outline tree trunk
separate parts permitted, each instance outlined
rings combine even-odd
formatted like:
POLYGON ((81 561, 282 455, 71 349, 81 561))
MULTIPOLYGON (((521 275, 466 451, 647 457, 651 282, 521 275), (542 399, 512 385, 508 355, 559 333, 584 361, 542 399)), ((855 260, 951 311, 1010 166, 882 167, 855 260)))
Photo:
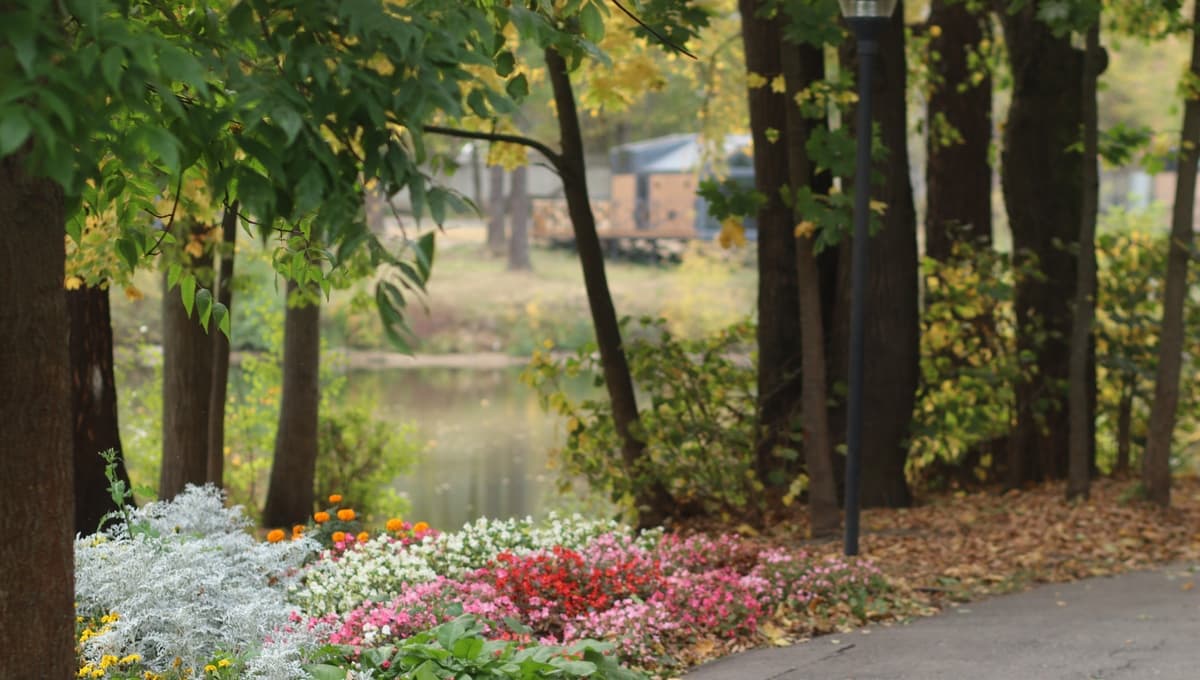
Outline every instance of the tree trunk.
MULTIPOLYGON (((908 453, 907 442, 917 386, 919 353, 918 268, 915 212, 909 175, 905 97, 907 72, 904 45, 903 7, 901 2, 880 38, 880 63, 876 65, 873 94, 874 103, 873 121, 887 150, 886 160, 878 161, 876 170, 885 184, 872 186, 872 198, 887 203, 878 232, 870 238, 865 306, 865 356, 867 360, 864 381, 861 500, 864 506, 903 507, 912 502, 904 472, 908 453)), ((850 239, 840 248, 843 259, 839 274, 839 305, 830 365, 840 381, 846 379, 850 307, 850 239)), ((849 43, 842 53, 845 70, 857 71, 857 56, 849 43)), ((847 111, 843 120, 854 121, 854 116, 847 111)))
POLYGON ((1014 489, 1025 482, 1064 477, 1067 471, 1068 427, 1062 386, 1068 382, 1069 344, 1076 273, 1075 258, 1068 248, 1077 242, 1081 223, 1082 155, 1065 151, 1078 142, 1083 119, 1079 95, 1083 71, 1082 54, 1072 47, 1069 36, 1059 38, 1036 16, 1041 3, 1029 3, 1016 13, 1002 15, 1013 73, 1012 101, 1005 130, 1002 175, 1005 202, 1013 238, 1014 263, 1018 270, 1033 263, 1041 275, 1019 275, 1015 292, 1019 353, 1037 357, 1026 376, 1016 384, 1017 426, 1012 435, 1007 460, 1007 484, 1014 489))
POLYGON ((1099 18, 1087 32, 1081 84, 1081 96, 1083 111, 1083 178, 1081 220, 1079 232, 1076 289, 1069 361, 1069 467, 1066 493, 1068 500, 1089 495, 1094 421, 1088 367, 1091 348, 1096 282, 1095 236, 1098 211, 1099 182, 1097 88, 1100 61, 1099 18))
POLYGON ((482 142, 474 140, 471 144, 471 154, 470 154, 472 186, 472 199, 481 211, 484 205, 483 184, 482 178, 483 172, 483 162, 480 150, 482 142))
MULTIPOLYGON (((1184 339, 1184 307, 1188 293, 1187 275, 1193 240, 1193 217, 1198 160, 1200 156, 1200 100, 1193 94, 1186 99, 1178 163, 1176 191, 1173 212, 1156 375, 1154 400, 1151 407, 1148 437, 1143 459, 1143 485, 1150 500, 1164 507, 1169 506, 1171 479, 1169 462, 1179 396, 1179 385, 1184 339)), ((1200 78, 1200 32, 1194 32, 1190 73, 1192 78, 1200 78)), ((1194 23, 1200 21, 1200 3, 1196 3, 1194 23)))
POLYGON ((119 508, 111 499, 105 474, 106 464, 98 453, 112 449, 118 453, 116 474, 129 487, 129 478, 123 458, 119 431, 113 357, 113 341, 108 288, 86 286, 79 289, 66 291, 66 302, 70 323, 70 354, 72 389, 73 435, 75 478, 75 532, 86 535, 96 531, 103 516, 119 508))
POLYGON ((490 255, 498 257, 505 253, 505 234, 506 202, 503 189, 505 172, 503 166, 493 165, 488 167, 489 175, 489 197, 487 231, 487 247, 490 255))
MULTIPOLYGON (((800 336, 800 300, 797 276, 797 257, 793 215, 782 199, 781 190, 789 183, 788 145, 768 140, 769 129, 779 133, 787 128, 787 109, 795 107, 784 95, 766 84, 748 91, 756 190, 768 199, 757 214, 758 308, 757 342, 758 348, 758 432, 755 455, 756 474, 768 491, 768 504, 781 495, 798 470, 797 444, 792 439, 793 424, 801 409, 802 394, 800 336)), ((769 82, 781 75, 782 19, 777 15, 769 20, 758 16, 764 4, 761 0, 739 0, 747 72, 760 75, 769 82)))
POLYGON ((527 271, 532 269, 530 257, 529 226, 531 215, 531 207, 528 191, 528 166, 520 166, 512 172, 509 198, 510 216, 510 237, 508 255, 508 270, 513 271, 527 271))
MULTIPOLYGON (((163 306, 163 452, 159 488, 160 499, 169 499, 182 492, 187 484, 203 485, 207 478, 209 402, 212 377, 212 342, 198 319, 198 311, 195 307, 191 316, 187 314, 178 289, 168 289, 164 285, 163 306)), ((191 260, 191 267, 198 270, 211 266, 211 255, 206 253, 203 257, 191 260)), ((181 243, 186 243, 190 235, 187 228, 176 224, 176 235, 181 243)), ((192 258, 189 254, 181 253, 179 257, 192 258)), ((198 231, 200 225, 192 225, 198 231)))
MULTIPOLYGON (((645 473, 645 443, 635 434, 639 416, 632 378, 623 347, 618 319, 607 282, 603 254, 590 204, 585 172, 583 144, 578 115, 566 62, 553 47, 545 49, 545 60, 555 99, 561 138, 560 172, 583 274, 586 292, 602 361, 605 384, 612 404, 614 424, 622 443, 622 460, 627 474, 632 481, 645 473)), ((649 485, 635 485, 639 527, 656 526, 677 512, 671 496, 659 480, 649 485)))
POLYGON ((297 289, 295 282, 288 282, 288 306, 285 319, 282 398, 268 493, 263 513, 263 526, 289 526, 306 521, 314 507, 314 484, 318 445, 320 338, 319 316, 321 307, 315 302, 296 307, 292 300, 297 289))
MULTIPOLYGON (((211 333, 213 358, 208 420, 208 431, 207 482, 223 489, 225 434, 224 416, 227 394, 230 354, 230 339, 215 326, 211 333)), ((232 313, 232 285, 236 254, 236 241, 238 226, 237 213, 239 204, 236 200, 232 205, 227 207, 222 223, 222 250, 219 262, 219 278, 217 284, 217 301, 232 313)))
POLYGON ((0 573, 4 573, 0 594, 0 678, 51 678, 57 680, 75 677, 73 538, 74 510, 68 320, 63 285, 65 270, 65 209, 62 189, 50 180, 30 178, 25 171, 25 150, 0 159, 0 287, 6 298, 0 306, 0 452, 0 536, 0 573))
POLYGON ((1117 423, 1117 458, 1113 473, 1117 476, 1124 476, 1129 473, 1131 453, 1133 390, 1123 390, 1118 406, 1117 423))
MULTIPOLYGON (((808 495, 811 532, 813 537, 824 537, 836 534, 841 522, 832 458, 832 448, 827 405, 824 325, 822 321, 822 295, 813 234, 796 237, 796 265, 799 299, 800 339, 802 359, 802 422, 804 433, 804 458, 809 480, 808 495)), ((807 152, 806 145, 812 129, 825 125, 825 120, 809 120, 802 116, 799 107, 789 103, 799 93, 825 77, 824 49, 808 45, 794 45, 786 42, 782 44, 781 61, 787 84, 786 134, 790 182, 794 192, 808 186, 818 193, 827 193, 831 182, 828 173, 817 174, 807 152)))
POLYGON ((972 12, 962 0, 933 0, 927 25, 940 27, 940 35, 930 37, 930 49, 937 56, 929 62, 930 76, 934 83, 928 102, 926 122, 926 163, 927 202, 925 226, 925 250, 927 255, 941 261, 949 259, 954 241, 966 239, 977 245, 990 245, 992 241, 991 191, 992 171, 988 156, 992 133, 992 80, 990 74, 973 83, 968 56, 985 37, 986 14, 972 12), (943 138, 946 132, 946 125, 958 135, 952 140, 943 138))

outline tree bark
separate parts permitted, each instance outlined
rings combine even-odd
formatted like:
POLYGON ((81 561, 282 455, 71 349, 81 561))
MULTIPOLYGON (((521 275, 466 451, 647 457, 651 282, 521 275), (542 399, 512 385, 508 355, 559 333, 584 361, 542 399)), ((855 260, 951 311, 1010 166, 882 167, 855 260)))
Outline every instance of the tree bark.
POLYGON ((1019 354, 1037 357, 1016 387, 1017 424, 1009 443, 1006 476, 1008 486, 1015 489, 1026 482, 1066 476, 1069 427, 1063 385, 1068 383, 1069 345, 1076 272, 1075 258, 1068 248, 1077 242, 1081 223, 1082 155, 1065 151, 1078 142, 1083 119, 1079 93, 1083 73, 1082 54, 1072 47, 1069 36, 1059 38, 1036 16, 1041 2, 1028 4, 1016 13, 1002 15, 1013 75, 1012 101, 1004 134, 1002 182, 1013 242, 1014 263, 1019 269, 1035 263, 1039 276, 1018 276, 1015 293, 1019 354))
POLYGON ((72 388, 73 438, 75 477, 75 532, 86 535, 96 531, 103 516, 119 508, 111 499, 105 474, 106 463, 98 454, 113 448, 118 454, 116 474, 129 487, 129 478, 123 458, 119 429, 113 355, 113 341, 108 288, 86 286, 79 289, 66 291, 66 302, 70 323, 69 338, 72 388))
MULTIPOLYGON (((756 190, 768 199, 757 214, 758 310, 757 341, 758 435, 755 448, 755 465, 758 478, 767 489, 768 504, 780 497, 798 470, 799 455, 792 435, 794 423, 801 410, 802 394, 800 336, 800 296, 797 277, 797 249, 792 212, 783 202, 781 191, 789 183, 788 145, 768 139, 769 129, 779 133, 787 128, 787 109, 794 107, 784 95, 766 84, 748 91, 756 190)), ((739 0, 746 69, 770 81, 781 75, 782 20, 778 15, 769 19, 759 16, 763 0, 739 0)))
POLYGON ((489 185, 489 197, 487 231, 487 247, 490 254, 497 257, 503 255, 505 251, 505 235, 506 203, 503 189, 505 172, 503 167, 498 165, 492 165, 488 167, 489 185))
POLYGON ((318 446, 320 335, 319 319, 320 305, 314 302, 298 306, 292 300, 297 289, 295 282, 288 282, 288 306, 285 317, 282 398, 268 493, 263 513, 263 526, 289 526, 306 521, 314 507, 314 485, 318 446))
POLYGON ((68 320, 63 286, 65 270, 65 206, 62 188, 50 180, 30 177, 25 170, 26 149, 0 159, 0 286, 7 298, 0 306, 0 462, 0 534, 6 538, 0 542, 0 613, 0 678, 32 677, 62 679, 75 677, 73 538, 74 510, 68 320))
POLYGON ((532 269, 530 257, 529 226, 531 215, 531 207, 528 191, 528 166, 520 166, 512 172, 509 198, 510 216, 510 235, 508 255, 508 270, 513 271, 527 271, 532 269))
MULTIPOLYGON (((1143 485, 1149 500, 1164 507, 1169 506, 1171 489, 1170 456, 1179 397, 1179 386, 1185 330, 1184 325, 1184 308, 1188 293, 1187 276, 1193 241, 1193 218, 1197 164, 1200 159, 1200 100, 1193 94, 1186 99, 1178 162, 1176 191, 1172 217, 1172 222, 1163 305, 1163 318, 1159 340, 1154 399, 1151 408, 1147 442, 1143 458, 1143 485)), ((1190 72, 1192 78, 1200 78, 1200 32, 1194 32, 1190 72)), ((1194 22, 1200 22, 1200 3, 1196 3, 1194 22)))
POLYGON ((1083 177, 1081 219, 1079 232, 1076 286, 1069 361, 1069 456, 1067 495, 1068 500, 1089 495, 1094 421, 1088 367, 1092 341, 1092 330, 1095 300, 1096 274, 1095 237, 1098 212, 1099 181, 1097 87, 1100 59, 1099 18, 1087 32, 1081 83, 1081 96, 1083 111, 1083 177))
POLYGON ((990 74, 973 83, 968 56, 985 37, 986 15, 971 11, 963 0, 933 0, 927 25, 940 27, 940 35, 930 37, 930 50, 937 56, 929 61, 930 77, 936 79, 928 100, 926 123, 926 165, 927 201, 925 227, 925 253, 942 262, 949 259, 954 241, 966 239, 977 245, 990 245, 992 241, 991 189, 992 171, 988 156, 992 133, 992 80, 990 74), (956 131, 960 139, 950 142, 939 138, 939 128, 943 123, 956 131))
POLYGON ((1118 404, 1117 425, 1117 457, 1113 473, 1117 476, 1125 476, 1130 470, 1132 422, 1133 390, 1125 390, 1122 394, 1118 404))
MULTIPOLYGON (((804 433, 804 461, 809 480, 808 497, 811 533, 814 538, 835 535, 841 525, 827 404, 824 325, 822 321, 822 292, 813 234, 796 236, 796 267, 799 298, 800 339, 802 359, 802 422, 804 433)), ((781 62, 787 85, 786 130, 789 175, 793 192, 809 186, 817 193, 827 193, 831 183, 828 173, 818 174, 807 153, 806 145, 812 129, 826 124, 825 120, 805 119, 798 106, 791 103, 796 95, 825 77, 824 48, 783 42, 781 48, 781 62)))
MULTIPOLYGON (((545 49, 545 60, 555 99, 562 148, 558 163, 583 274, 586 291, 602 362, 605 384, 612 404, 614 424, 622 443, 621 454, 626 473, 633 480, 645 475, 645 444, 635 432, 639 416, 633 383, 623 346, 618 319, 607 282, 603 254, 589 200, 584 161, 584 151, 578 115, 566 61, 553 47, 545 49)), ((670 495, 659 480, 645 485, 635 484, 639 527, 656 526, 677 512, 670 495)))
MULTIPOLYGON (((864 381, 861 500, 864 506, 903 507, 912 503, 905 475, 909 429, 917 386, 919 353, 918 276, 916 221, 909 171, 905 99, 907 74, 904 47, 903 7, 901 2, 880 37, 880 58, 873 84, 873 120, 887 153, 886 160, 877 161, 876 172, 883 177, 883 184, 871 187, 872 198, 886 204, 879 231, 870 238, 865 306, 865 356, 867 360, 864 381)), ((848 363, 850 300, 850 239, 840 249, 843 260, 839 273, 839 305, 830 365, 838 380, 845 380, 848 363)), ((857 71, 857 58, 850 40, 842 52, 844 70, 857 71)), ((855 120, 849 112, 843 120, 855 120)))
MULTIPOLYGON (((213 358, 208 419, 208 432, 207 481, 219 488, 223 488, 225 433, 224 415, 227 395, 230 353, 230 339, 218 328, 214 327, 211 333, 213 358)), ((216 287, 217 300, 232 314, 232 285, 234 273, 238 224, 237 213, 239 204, 236 200, 232 205, 227 207, 222 223, 222 251, 219 260, 219 277, 216 287)))
MULTIPOLYGON (((187 484, 203 485, 207 478, 209 404, 212 378, 212 341, 199 322, 197 308, 189 315, 184 307, 179 290, 164 286, 163 305, 163 454, 158 492, 161 499, 169 499, 182 492, 187 484)), ((200 225, 187 226, 176 223, 176 235, 181 243, 186 243, 193 232, 200 232, 200 225)), ((211 267, 211 255, 206 253, 202 258, 191 259, 190 267, 196 271, 211 267)), ((186 252, 179 257, 192 258, 186 252)))

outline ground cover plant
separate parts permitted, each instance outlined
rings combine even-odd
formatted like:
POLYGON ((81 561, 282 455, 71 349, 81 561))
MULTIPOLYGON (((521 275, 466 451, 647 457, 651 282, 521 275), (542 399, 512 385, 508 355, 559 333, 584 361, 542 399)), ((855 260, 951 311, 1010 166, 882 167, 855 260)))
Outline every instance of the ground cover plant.
POLYGON ((129 510, 96 536, 79 538, 76 547, 79 676, 120 678, 485 677, 508 678, 569 677, 616 678, 665 677, 719 649, 744 648, 764 643, 784 619, 798 632, 810 620, 853 626, 897 610, 889 588, 874 564, 756 543, 731 534, 715 536, 636 531, 612 521, 555 516, 547 520, 480 520, 452 533, 394 518, 372 532, 361 526, 361 517, 335 494, 308 524, 254 535, 240 508, 225 508, 221 494, 211 487, 190 487, 177 498, 129 510))

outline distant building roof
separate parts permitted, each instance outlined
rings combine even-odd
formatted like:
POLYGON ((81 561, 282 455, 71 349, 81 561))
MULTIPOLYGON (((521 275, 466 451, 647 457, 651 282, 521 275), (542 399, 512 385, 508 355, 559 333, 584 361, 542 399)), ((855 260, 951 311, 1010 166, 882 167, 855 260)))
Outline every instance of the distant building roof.
MULTIPOLYGON (((671 173, 697 171, 703 164, 702 148, 699 136, 695 134, 675 134, 616 146, 609 153, 613 173, 671 173)), ((728 135, 724 142, 725 160, 730 169, 752 165, 750 151, 751 135, 728 135)))

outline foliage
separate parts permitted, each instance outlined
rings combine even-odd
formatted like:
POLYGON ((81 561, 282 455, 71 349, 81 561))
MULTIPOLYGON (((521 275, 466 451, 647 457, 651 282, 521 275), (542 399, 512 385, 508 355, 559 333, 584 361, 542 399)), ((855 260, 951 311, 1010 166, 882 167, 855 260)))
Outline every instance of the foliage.
POLYGON ((592 678, 596 680, 635 680, 645 676, 620 668, 611 656, 612 645, 583 640, 568 646, 535 645, 522 646, 510 641, 488 639, 486 627, 474 617, 467 615, 456 618, 430 630, 389 645, 364 650, 349 646, 331 647, 327 652, 331 659, 305 668, 315 680, 340 680, 347 677, 347 669, 360 670, 373 678, 444 678, 479 677, 520 680, 533 680, 539 678, 592 678))
POLYGON ((339 490, 351 497, 360 499, 359 510, 368 522, 379 523, 385 517, 407 513, 409 502, 393 488, 394 481, 410 469, 424 446, 413 424, 397 425, 374 417, 363 407, 338 409, 320 418, 318 433, 319 441, 315 480, 315 491, 318 498, 339 490))
POLYGON ((567 441, 558 453, 564 488, 581 476, 593 490, 602 490, 621 506, 628 509, 639 490, 653 484, 663 484, 673 497, 680 512, 727 513, 739 514, 750 508, 757 493, 751 458, 756 424, 754 367, 740 358, 753 338, 753 325, 743 322, 701 340, 680 340, 668 329, 665 321, 642 318, 637 327, 624 329, 626 352, 635 386, 648 396, 649 403, 640 413, 639 437, 646 443, 645 461, 638 469, 628 470, 614 453, 620 448, 609 401, 596 399, 574 400, 563 388, 564 380, 581 375, 593 375, 597 386, 604 383, 598 352, 587 346, 573 356, 561 360, 546 352, 536 351, 522 379, 538 391, 544 407, 567 418, 567 441))

